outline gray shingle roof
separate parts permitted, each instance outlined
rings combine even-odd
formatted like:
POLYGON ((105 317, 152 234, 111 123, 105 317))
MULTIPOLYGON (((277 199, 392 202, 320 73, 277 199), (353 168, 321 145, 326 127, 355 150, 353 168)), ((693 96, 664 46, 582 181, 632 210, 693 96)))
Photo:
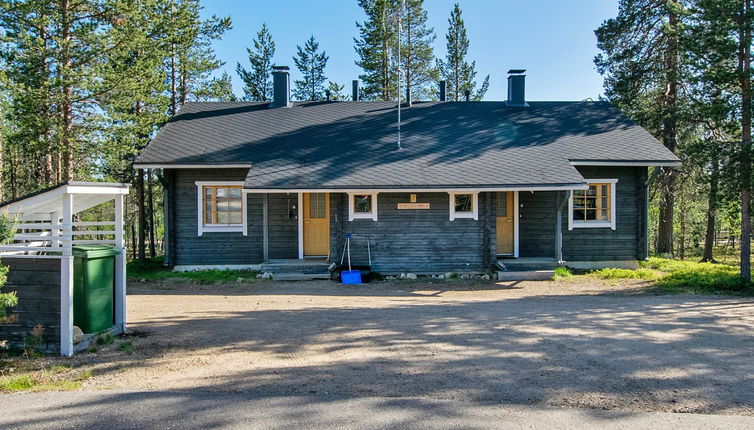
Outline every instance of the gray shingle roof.
POLYGON ((158 134, 137 159, 137 164, 220 164, 247 163, 252 165, 246 180, 246 187, 268 189, 445 187, 562 185, 583 183, 584 179, 572 165, 570 161, 673 162, 679 160, 646 131, 607 102, 533 102, 525 109, 507 107, 504 102, 423 102, 402 110, 402 151, 396 151, 396 104, 388 102, 315 102, 297 103, 291 108, 268 109, 266 103, 234 102, 230 103, 188 103, 158 134))

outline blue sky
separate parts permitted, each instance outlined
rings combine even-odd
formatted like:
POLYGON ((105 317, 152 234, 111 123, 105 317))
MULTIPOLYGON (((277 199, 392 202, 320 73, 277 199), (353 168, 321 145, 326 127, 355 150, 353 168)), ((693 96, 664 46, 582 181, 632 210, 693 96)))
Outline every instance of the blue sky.
MULTIPOLYGON (((593 31, 601 22, 617 13, 617 0, 460 0, 470 42, 469 59, 476 61, 479 81, 490 73, 490 88, 485 100, 504 100, 506 93, 506 71, 511 68, 527 68, 527 98, 531 100, 579 100, 598 97, 602 92, 602 78, 597 74, 592 60, 597 51, 593 31)), ((230 15, 233 21, 233 29, 214 45, 218 57, 227 63, 222 69, 232 75, 235 94, 242 95, 242 85, 235 72, 236 62, 249 66, 245 48, 265 21, 269 27, 277 48, 275 63, 292 67, 294 79, 298 75, 292 60, 297 44, 301 45, 313 34, 330 58, 327 69, 328 78, 350 88, 350 81, 357 78, 361 70, 353 63, 357 57, 353 47, 353 39, 357 34, 355 23, 365 18, 356 0, 202 0, 205 15, 230 15)), ((444 56, 447 21, 455 0, 426 0, 425 5, 436 34, 435 56, 444 56)))

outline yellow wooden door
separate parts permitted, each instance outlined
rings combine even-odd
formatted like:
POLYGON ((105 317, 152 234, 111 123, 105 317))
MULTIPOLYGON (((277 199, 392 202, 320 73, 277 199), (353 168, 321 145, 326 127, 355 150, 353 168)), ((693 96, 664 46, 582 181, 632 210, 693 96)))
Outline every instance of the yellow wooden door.
POLYGON ((502 255, 514 255, 514 219, 513 192, 499 192, 497 196, 496 239, 497 254, 502 255))
POLYGON ((329 203, 329 193, 303 193, 304 235, 304 256, 329 256, 330 240, 329 236, 330 230, 329 203))

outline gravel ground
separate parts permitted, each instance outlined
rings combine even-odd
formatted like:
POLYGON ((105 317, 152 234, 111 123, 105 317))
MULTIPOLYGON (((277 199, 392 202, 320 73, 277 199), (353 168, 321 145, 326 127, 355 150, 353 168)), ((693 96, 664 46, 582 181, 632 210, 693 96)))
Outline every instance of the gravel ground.
POLYGON ((275 397, 319 395, 343 398, 416 398, 431 401, 466 401, 631 411, 684 412, 754 415, 754 300, 750 298, 654 294, 639 282, 604 283, 588 279, 575 282, 538 282, 466 284, 454 283, 385 282, 345 287, 328 281, 306 282, 260 282, 225 285, 142 283, 129 285, 128 319, 135 351, 131 354, 118 350, 117 343, 94 354, 84 353, 68 361, 94 369, 94 375, 82 389, 225 392, 275 397))

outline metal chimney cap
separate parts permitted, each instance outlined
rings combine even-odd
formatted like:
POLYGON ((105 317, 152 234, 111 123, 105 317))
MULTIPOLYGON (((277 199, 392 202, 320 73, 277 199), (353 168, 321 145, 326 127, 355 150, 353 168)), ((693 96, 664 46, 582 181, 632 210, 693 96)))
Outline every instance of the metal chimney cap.
POLYGON ((287 66, 272 66, 273 71, 287 71, 291 69, 287 66))
POLYGON ((511 69, 506 73, 511 74, 521 74, 526 72, 526 69, 511 69))

